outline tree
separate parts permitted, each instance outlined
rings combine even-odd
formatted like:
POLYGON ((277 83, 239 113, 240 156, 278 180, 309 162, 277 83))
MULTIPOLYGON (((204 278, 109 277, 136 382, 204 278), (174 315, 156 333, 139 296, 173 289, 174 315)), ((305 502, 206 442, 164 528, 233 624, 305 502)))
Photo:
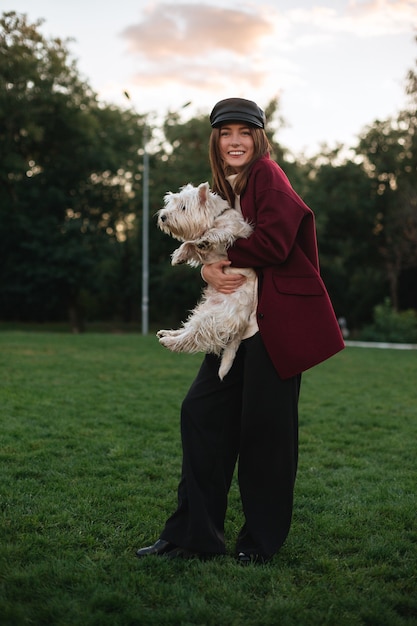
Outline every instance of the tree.
POLYGON ((41 20, 29 25, 26 17, 10 12, 2 15, 0 41, 0 226, 8 235, 0 271, 2 287, 0 301, 3 318, 51 319, 69 313, 75 331, 82 328, 82 292, 94 293, 99 282, 97 271, 105 258, 112 257, 116 265, 119 261, 118 249, 132 223, 133 201, 141 186, 140 162, 137 147, 142 144, 143 128, 141 117, 131 112, 99 104, 89 85, 80 79, 75 61, 71 60, 65 43, 59 39, 46 40, 40 32, 41 20))
POLYGON ((172 238, 161 232, 156 226, 156 211, 163 206, 163 198, 168 191, 176 192, 182 186, 188 183, 196 185, 211 180, 211 175, 208 157, 208 141, 211 129, 206 116, 198 116, 186 121, 181 119, 181 112, 169 111, 162 125, 162 139, 155 148, 151 159, 150 178, 150 200, 151 214, 155 215, 150 226, 150 306, 151 318, 155 323, 174 326, 178 325, 194 305, 200 294, 203 284, 197 270, 185 266, 171 268, 170 259, 171 253, 179 244, 172 238))
POLYGON ((400 309, 400 297, 399 288, 401 275, 407 270, 414 269, 417 278, 417 76, 415 70, 410 70, 407 76, 406 91, 409 102, 396 118, 392 118, 382 121, 376 121, 361 135, 358 152, 362 157, 369 176, 373 183, 375 203, 375 220, 373 232, 385 269, 390 288, 390 299, 395 310, 400 309))
POLYGON ((417 186, 415 161, 416 147, 413 143, 412 136, 415 131, 415 116, 407 116, 404 111, 398 120, 376 121, 361 138, 358 151, 363 157, 368 176, 372 182, 375 207, 373 233, 385 270, 389 286, 389 295, 395 310, 399 310, 399 281, 402 271, 417 266, 417 186))
POLYGON ((349 160, 341 161, 338 150, 310 159, 310 176, 304 199, 313 209, 316 215, 321 271, 336 311, 338 315, 347 318, 350 327, 357 327, 370 320, 373 308, 384 294, 384 278, 379 268, 379 257, 372 233, 374 216, 373 207, 372 185, 362 165, 349 160))

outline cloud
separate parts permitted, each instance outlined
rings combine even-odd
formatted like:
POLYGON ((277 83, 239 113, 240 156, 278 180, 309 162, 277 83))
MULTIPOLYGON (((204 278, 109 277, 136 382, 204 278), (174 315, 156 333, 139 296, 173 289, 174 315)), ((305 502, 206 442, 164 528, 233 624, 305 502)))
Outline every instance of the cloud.
POLYGON ((250 12, 205 5, 179 4, 160 4, 147 10, 144 21, 128 27, 120 34, 128 43, 129 51, 142 57, 153 63, 167 59, 183 57, 188 58, 192 55, 199 57, 221 50, 241 56, 251 53, 262 37, 272 32, 272 26, 269 21, 258 15, 250 12))
POLYGON ((411 31, 412 25, 417 26, 417 0, 370 0, 366 1, 350 0, 348 6, 347 15, 347 19, 352 25, 356 25, 358 34, 363 35, 372 35, 376 36, 388 34, 398 34, 411 31))
POLYGON ((305 55, 332 50, 333 45, 338 45, 341 35, 352 35, 364 39, 386 34, 412 33, 412 24, 417 25, 417 0, 347 0, 345 9, 320 5, 320 0, 306 8, 277 9, 271 0, 252 9, 243 3, 228 9, 208 4, 197 4, 192 0, 180 3, 168 1, 162 3, 154 2, 145 9, 140 20, 124 29, 120 35, 127 45, 127 53, 134 68, 130 83, 140 88, 165 89, 170 84, 203 91, 223 91, 232 86, 234 90, 266 90, 275 94, 304 80, 302 72, 303 60, 297 53, 305 55))
POLYGON ((291 9, 286 14, 293 26, 308 25, 321 32, 325 32, 336 35, 341 33, 357 35, 363 37, 369 37, 410 33, 417 25, 417 0, 349 0, 345 11, 341 12, 334 9, 317 5, 310 9, 291 9))
POLYGON ((257 89, 266 78, 266 71, 260 60, 261 42, 274 32, 274 24, 259 13, 253 13, 248 10, 226 9, 208 5, 180 4, 162 3, 148 8, 140 22, 129 26, 120 34, 127 43, 129 55, 134 59, 139 68, 132 79, 133 83, 148 87, 155 87, 180 82, 190 88, 213 89, 227 88, 232 79, 235 88, 251 85, 257 89))
POLYGON ((133 83, 145 84, 149 87, 155 87, 172 83, 176 84, 180 82, 189 86, 212 91, 221 88, 229 86, 232 82, 234 90, 239 85, 244 86, 250 83, 254 89, 260 87, 266 78, 267 73, 256 68, 242 67, 244 63, 238 64, 223 59, 220 64, 213 64, 211 60, 195 59, 191 62, 182 61, 180 69, 175 60, 165 62, 156 72, 152 65, 145 68, 133 78, 133 83))

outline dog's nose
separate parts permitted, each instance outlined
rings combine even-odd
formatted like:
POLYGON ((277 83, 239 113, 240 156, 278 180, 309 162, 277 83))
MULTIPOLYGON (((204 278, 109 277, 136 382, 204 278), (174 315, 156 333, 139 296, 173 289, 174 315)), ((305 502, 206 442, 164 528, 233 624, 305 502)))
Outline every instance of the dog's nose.
POLYGON ((162 214, 160 217, 161 222, 165 222, 166 220, 166 215, 162 214))

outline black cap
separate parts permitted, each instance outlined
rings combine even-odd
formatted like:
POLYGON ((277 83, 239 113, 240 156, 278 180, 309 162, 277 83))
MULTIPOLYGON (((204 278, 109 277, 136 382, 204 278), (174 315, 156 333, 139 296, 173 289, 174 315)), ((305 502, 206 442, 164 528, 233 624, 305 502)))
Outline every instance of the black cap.
POLYGON ((214 107, 210 116, 211 127, 216 128, 226 122, 244 122, 256 127, 264 128, 266 121, 264 111, 254 102, 249 100, 238 98, 230 98, 219 101, 214 107))

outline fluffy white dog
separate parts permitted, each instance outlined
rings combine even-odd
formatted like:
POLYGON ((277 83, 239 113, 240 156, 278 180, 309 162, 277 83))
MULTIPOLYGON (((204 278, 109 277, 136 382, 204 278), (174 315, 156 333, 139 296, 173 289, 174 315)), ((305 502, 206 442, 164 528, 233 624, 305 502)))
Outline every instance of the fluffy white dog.
MULTIPOLYGON (((211 191, 207 182, 200 184, 197 188, 190 184, 182 187, 178 193, 168 192, 164 199, 165 206, 158 213, 158 226, 164 232, 183 242, 181 246, 172 253, 172 265, 186 263, 195 267, 227 258, 227 248, 233 244, 237 238, 248 238, 253 229, 243 218, 239 211, 232 209, 226 201, 211 191)), ((230 369, 246 328, 254 305, 256 292, 256 274, 253 269, 230 268, 226 267, 224 272, 244 274, 247 278, 244 284, 232 294, 222 294, 208 285, 203 292, 202 298, 179 329, 175 330, 160 330, 157 335, 161 344, 175 352, 198 353, 196 352, 213 353, 222 357, 218 375, 222 380, 230 369)))

